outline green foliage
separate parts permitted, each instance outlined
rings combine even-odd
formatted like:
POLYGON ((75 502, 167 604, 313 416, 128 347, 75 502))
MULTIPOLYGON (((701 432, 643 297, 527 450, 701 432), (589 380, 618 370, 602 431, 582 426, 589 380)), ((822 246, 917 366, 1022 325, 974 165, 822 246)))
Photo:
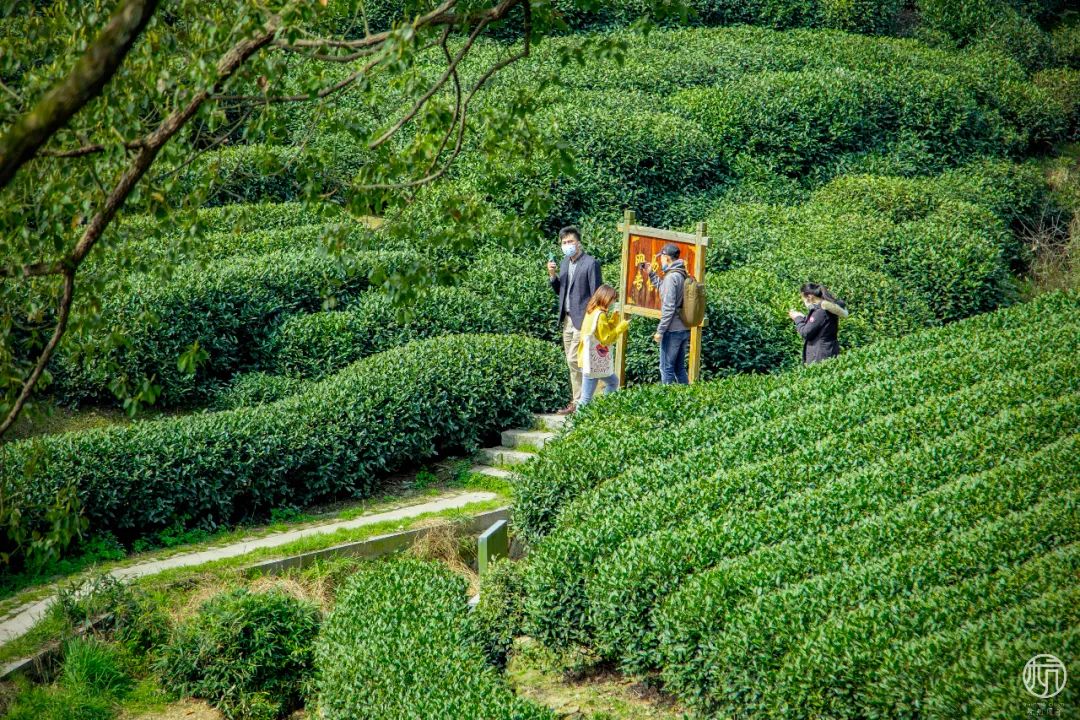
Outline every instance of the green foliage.
POLYGON ((253 256, 239 256, 217 263, 213 273, 205 273, 196 262, 180 267, 172 279, 164 282, 153 275, 136 276, 127 290, 113 297, 101 315, 109 324, 87 337, 74 355, 61 359, 59 382, 65 395, 71 399, 106 398, 110 392, 123 397, 122 389, 147 381, 160 390, 159 404, 167 406, 190 404, 210 397, 218 387, 235 373, 253 367, 258 343, 290 312, 315 310, 327 304, 358 296, 372 284, 373 278, 385 277, 415 262, 414 256, 398 253, 363 253, 342 263, 316 250, 279 250, 253 256), (186 371, 177 360, 197 340, 207 357, 193 372, 186 371), (123 339, 117 348, 109 344, 119 334, 123 339))
POLYGON ((328 720, 355 717, 356 708, 364 708, 373 720, 417 717, 444 720, 470 717, 515 720, 553 717, 551 711, 516 697, 495 668, 489 664, 466 605, 466 582, 443 565, 412 559, 398 559, 363 568, 346 582, 319 638, 316 663, 319 712, 328 720))
MULTIPOLYGON (((237 374, 214 398, 214 408, 220 410, 229 410, 275 402, 300 392, 306 387, 305 381, 297 378, 271 374, 259 371, 237 374)), ((322 313, 298 317, 309 318, 319 318, 322 313)), ((346 365, 358 358, 350 358, 341 365, 346 365)), ((322 373, 312 373, 310 377, 321 377, 322 373)), ((286 321, 282 326, 287 326, 290 321, 286 321)))
POLYGON ((508 559, 498 559, 490 564, 481 580, 480 599, 474 611, 473 616, 479 638, 489 659, 499 667, 505 667, 515 637, 522 634, 524 625, 524 592, 522 564, 508 559))
POLYGON ((344 495, 366 496, 375 489, 380 476, 449 451, 472 453, 491 432, 527 421, 530 412, 551 409, 565 393, 565 362, 561 352, 549 343, 513 336, 454 336, 415 342, 365 359, 281 401, 224 412, 213 412, 0 445, 0 477, 19 491, 22 529, 35 532, 49 521, 37 508, 68 483, 75 484, 91 532, 112 530, 122 541, 172 526, 211 528, 249 517, 258 517, 281 505, 304 505, 344 495))
POLYGON ((986 48, 1012 56, 1030 69, 1039 69, 1052 60, 1054 54, 1050 36, 1039 27, 1037 19, 1055 3, 1019 2, 1012 0, 916 0, 920 21, 919 32, 927 39, 946 38, 949 43, 959 46, 973 46, 986 48))
POLYGON ((71 688, 82 687, 105 695, 117 697, 123 696, 131 687, 132 681, 123 667, 123 661, 115 648, 98 640, 85 638, 74 638, 65 643, 63 649, 64 662, 59 684, 71 688))
MULTIPOLYGON (((565 436, 545 447, 518 482, 515 521, 534 546, 525 569, 525 630, 554 649, 582 645, 633 672, 661 671, 666 687, 702 714, 750 711, 770 717, 865 716, 889 707, 909 707, 926 693, 947 708, 960 701, 953 684, 937 685, 937 673, 907 674, 916 657, 926 669, 987 646, 1003 650, 971 672, 998 693, 1005 681, 1000 669, 1017 658, 1003 645, 1018 636, 993 614, 1053 592, 1072 573, 1077 539, 1075 475, 1079 331, 1076 294, 1050 294, 1028 304, 853 351, 838 359, 781 376, 743 377, 678 390, 647 388, 620 393, 602 408, 586 409, 565 436), (967 649, 959 655, 925 643, 955 631, 964 635, 967 649), (918 656, 900 650, 923 642, 918 656)), ((1054 614, 1035 629, 1050 638, 1069 626, 1054 614)))
POLYGON ((206 699, 228 718, 263 720, 284 717, 299 706, 304 688, 309 681, 314 662, 314 642, 320 626, 320 612, 315 605, 275 590, 259 593, 239 589, 216 596, 205 602, 194 616, 176 627, 156 666, 166 688, 176 693, 206 699))
POLYGON ((56 684, 46 686, 17 684, 17 694, 4 717, 16 720, 111 720, 115 717, 119 702, 130 690, 133 683, 126 667, 127 660, 116 647, 96 639, 79 637, 67 640, 62 646, 63 662, 56 684))

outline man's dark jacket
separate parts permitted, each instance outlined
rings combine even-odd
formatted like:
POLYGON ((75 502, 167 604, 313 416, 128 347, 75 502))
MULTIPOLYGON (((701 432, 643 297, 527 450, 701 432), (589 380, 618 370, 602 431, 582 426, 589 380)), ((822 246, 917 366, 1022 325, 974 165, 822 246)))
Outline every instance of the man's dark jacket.
POLYGON ((569 315, 575 328, 580 330, 588 302, 602 282, 600 264, 592 256, 582 253, 581 257, 577 260, 573 282, 568 281, 569 258, 563 258, 559 272, 555 277, 550 279, 550 284, 553 290, 558 296, 558 317, 559 329, 563 326, 565 317, 569 315))

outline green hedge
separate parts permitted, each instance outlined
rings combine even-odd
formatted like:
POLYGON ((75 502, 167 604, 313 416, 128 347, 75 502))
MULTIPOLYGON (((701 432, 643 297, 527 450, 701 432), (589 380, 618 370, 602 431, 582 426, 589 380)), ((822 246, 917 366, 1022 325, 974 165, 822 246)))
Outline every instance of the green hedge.
MULTIPOLYGON (((625 541, 712 513, 752 511, 756 505, 768 506, 820 479, 836 477, 913 443, 932 442, 936 432, 957 432, 978 422, 978 416, 1061 391, 1077 371, 1069 359, 1041 366, 1035 377, 1022 383, 1026 370, 1078 343, 1075 327, 1064 323, 1075 310, 1075 299, 1055 295, 1034 306, 977 318, 930 333, 877 344, 825 365, 806 369, 807 378, 759 388, 744 386, 712 414, 690 405, 670 430, 635 417, 632 397, 626 411, 604 416, 604 424, 625 423, 626 412, 633 413, 628 427, 647 433, 652 450, 609 448, 621 435, 604 437, 582 451, 573 442, 595 430, 587 425, 541 452, 539 460, 524 471, 516 504, 517 522, 531 540, 543 538, 532 557, 527 605, 532 633, 554 645, 590 641, 584 582, 606 564, 601 559, 625 541), (583 454, 592 456, 588 479, 573 476, 583 454), (820 440, 807 445, 800 430, 810 423, 820 440), (567 486, 588 490, 567 505, 567 486), (543 537, 561 505, 554 535, 543 537), (617 458, 632 458, 624 469, 617 458)), ((677 395, 661 406, 674 415, 687 401, 677 395)), ((622 595, 620 607, 633 624, 632 604, 622 595)))
MULTIPOLYGON (((802 640, 797 648, 789 654, 777 676, 775 688, 786 707, 799 708, 808 716, 825 714, 837 718, 860 718, 860 698, 874 683, 875 672, 886 657, 897 658, 895 648, 903 643, 927 647, 920 637, 943 634, 979 637, 987 616, 998 613, 1007 615, 1034 609, 1030 604, 1045 594, 1069 589, 1080 571, 1080 546, 1070 545, 1014 566, 970 578, 957 584, 934 587, 917 596, 884 599, 836 615, 802 640)), ((1058 652, 1060 645, 1043 644, 1043 649, 1013 659, 1009 681, 1015 682, 1015 669, 1037 652, 1058 652)), ((967 688, 980 687, 979 695, 985 697, 986 683, 967 684, 967 688)), ((910 666, 901 671, 910 677, 916 674, 910 666)), ((950 671, 949 683, 958 680, 950 671)), ((1014 697, 1012 707, 1017 707, 1018 699, 1014 697)), ((1047 620, 1063 620, 1061 615, 1047 620)))
MULTIPOLYGON (((986 572, 1029 560, 1080 540, 1080 499, 1075 489, 1045 496, 1037 505, 1009 514, 991 517, 969 529, 961 528, 939 543, 896 549, 893 553, 834 573, 826 573, 760 595, 739 606, 738 613, 722 614, 702 608, 701 587, 717 581, 717 573, 708 572, 691 579, 667 603, 680 608, 678 624, 663 621, 672 639, 660 648, 666 656, 664 679, 668 687, 693 694, 695 706, 718 712, 732 711, 734 703, 744 711, 766 711, 773 701, 768 697, 772 678, 779 669, 785 654, 806 634, 833 614, 890 597, 915 597, 933 586, 957 583, 986 572), (690 662, 673 662, 667 647, 673 644, 684 650, 692 634, 701 653, 690 662), (686 613, 687 603, 698 603, 698 614, 686 613)), ((902 661, 882 667, 871 696, 860 703, 866 714, 920 705, 919 681, 927 676, 909 673, 902 661)), ((1074 609, 1060 603, 1032 623, 1076 626, 1076 588, 1064 591, 1074 609)), ((1007 632, 991 620, 978 625, 969 638, 983 648, 1007 632)), ((942 663, 957 656, 934 647, 925 659, 936 660, 935 674, 942 663)))
POLYGON ((899 547, 937 542, 942 533, 952 532, 997 513, 1022 509, 1037 501, 1041 486, 1052 493, 1064 479, 1077 445, 1069 440, 1055 444, 1062 424, 1076 423, 1077 407, 1056 408, 1057 397, 1029 412, 1023 410, 1003 413, 979 428, 892 458, 780 502, 777 507, 760 510, 743 519, 727 513, 720 519, 686 521, 675 529, 642 536, 621 546, 587 584, 591 625, 597 629, 596 645, 602 653, 619 659, 626 667, 641 668, 656 662, 656 641, 650 616, 665 594, 676 589, 680 581, 702 568, 725 567, 725 582, 722 592, 710 592, 711 602, 732 606, 760 591, 765 577, 770 587, 803 580, 809 571, 819 574, 858 564, 899 547), (982 443, 987 456, 973 457, 973 441, 982 443), (996 466, 990 457, 1021 457, 996 466), (1009 428, 1024 427, 1013 435, 1009 428))
MULTIPOLYGON (((565 360, 551 343, 511 336, 452 336, 413 343, 363 360, 287 399, 254 407, 51 436, 4 445, 0 450, 0 470, 4 481, 25 494, 27 508, 43 507, 68 480, 76 484, 91 534, 108 530, 125 540, 178 524, 211 528, 248 518, 256 518, 283 504, 304 505, 344 495, 365 496, 377 488, 380 476, 449 451, 471 452, 497 430, 527 422, 530 412, 553 408, 565 394, 565 360)), ((41 511, 24 513, 22 521, 35 530, 45 521, 41 511)))
POLYGON ((283 202, 316 197, 320 194, 341 189, 348 184, 370 155, 362 143, 348 134, 321 134, 309 148, 306 144, 288 145, 255 144, 234 146, 205 153, 180 172, 170 190, 177 197, 205 193, 205 202, 210 205, 226 205, 234 203, 283 202))
POLYGON ((350 578, 340 592, 334 609, 326 621, 317 648, 317 690, 319 715, 329 720, 355 718, 360 707, 370 720, 402 720, 407 717, 435 720, 458 720, 462 718, 522 720, 555 718, 552 711, 516 697, 498 671, 488 663, 468 609, 465 580, 442 565, 410 558, 372 564, 350 578))
POLYGON ((571 28, 625 26, 643 17, 670 24, 685 22, 713 25, 732 25, 741 24, 762 25, 778 28, 803 27, 823 27, 863 33, 887 33, 894 28, 903 3, 898 0, 875 1, 871 0, 757 0, 750 2, 735 0, 691 0, 681 4, 689 10, 689 18, 664 9, 663 4, 648 0, 600 0, 584 7, 576 0, 556 0, 551 4, 558 14, 571 28))
POLYGON ((232 410, 277 401, 298 393, 307 387, 305 380, 293 377, 272 374, 260 371, 239 373, 214 395, 213 408, 219 410, 232 410))
POLYGON ((211 273, 195 261, 177 268, 172 278, 166 281, 154 275, 135 276, 128 287, 111 298, 101 312, 103 328, 69 347, 69 354, 60 358, 57 375, 63 394, 72 399, 109 398, 111 385, 121 378, 136 386, 142 377, 152 377, 162 390, 157 404, 168 407, 203 402, 234 374, 252 367, 260 342, 287 313, 318 310, 328 298, 345 299, 358 296, 370 286, 370 278, 412 266, 416 257, 401 253, 372 253, 338 259, 316 250, 275 251, 255 256, 239 256, 216 262, 211 273), (195 341, 209 356, 191 375, 178 367, 178 358, 195 341), (120 332, 124 337, 122 346, 102 352, 109 336, 120 332))
POLYGON ((461 287, 436 287, 426 290, 413 302, 397 306, 382 294, 365 294, 342 311, 294 315, 286 320, 267 340, 262 349, 263 363, 276 373, 307 378, 320 378, 362 357, 420 338, 467 332, 517 334, 555 340, 554 295, 549 288, 542 261, 531 262, 503 253, 492 253, 472 263, 461 279, 461 287))

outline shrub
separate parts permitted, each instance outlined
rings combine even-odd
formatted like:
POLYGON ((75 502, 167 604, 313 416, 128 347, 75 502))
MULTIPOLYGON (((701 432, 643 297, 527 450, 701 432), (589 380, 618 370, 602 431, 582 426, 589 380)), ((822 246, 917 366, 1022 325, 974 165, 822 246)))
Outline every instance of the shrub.
POLYGON ((420 341, 365 359, 287 399, 255 407, 118 426, 6 444, 0 450, 0 474, 26 501, 21 524, 35 530, 47 519, 30 511, 70 480, 77 486, 90 533, 110 530, 125 540, 175 525, 210 529, 245 518, 264 516, 275 506, 305 505, 343 495, 367 496, 382 475, 448 451, 471 452, 493 431, 527 421, 530 412, 552 408, 565 393, 565 362, 561 352, 549 343, 512 336, 456 336, 420 341))
MULTIPOLYGON (((894 649, 902 643, 918 643, 922 636, 964 633, 972 637, 980 635, 987 617, 993 613, 1032 609, 1030 604, 1041 596, 1068 587, 1080 566, 1079 546, 1071 545, 1035 558, 1019 565, 967 579, 956 585, 935 587, 918 596, 885 599, 838 614, 806 636, 785 660, 776 682, 776 690, 790 707, 799 708, 808 715, 827 713, 834 717, 857 717, 858 700, 865 688, 873 685, 874 673, 883 657, 898 656, 894 649)), ((1025 661, 1019 657, 1014 669, 1025 661)))
MULTIPOLYGON (((1060 114, 1065 119, 1067 130, 1065 136, 1068 140, 1075 141, 1080 138, 1080 61, 1078 67, 1069 69, 1055 69, 1042 71, 1033 75, 1033 83, 1042 90, 1047 101, 1058 106, 1060 114)), ((1080 26, 1076 34, 1080 37, 1080 26)))
POLYGON ((675 529, 641 536, 619 547, 587 584, 591 626, 597 628, 597 649, 633 668, 649 667, 656 657, 651 611, 678 582, 700 568, 726 567, 723 601, 731 606, 761 590, 762 578, 779 585, 804 579, 810 566, 819 574, 858 564, 898 547, 925 544, 991 515, 1026 508, 1044 482, 1046 493, 1056 488, 1076 443, 1066 441, 1055 443, 1061 422, 1070 422, 1069 412, 1054 412, 1047 402, 1035 412, 1004 412, 981 428, 895 457, 806 492, 798 492, 775 507, 789 515, 768 508, 749 514, 748 523, 733 515, 684 522, 675 529), (1025 459, 997 465, 985 457, 972 457, 972 436, 992 436, 987 444, 1004 455, 1025 459), (1006 429, 1022 425, 1024 432, 1015 438, 1006 429), (806 503, 813 511, 799 510, 806 503))
POLYGON ((1080 24, 1073 23, 1071 24, 1063 24, 1051 31, 1051 40, 1057 62, 1062 66, 1076 70, 1080 70, 1080 24))
MULTIPOLYGON (((303 391, 306 387, 305 381, 298 378, 270 374, 265 372, 255 371, 238 374, 215 395, 213 406, 216 410, 229 410, 275 402, 303 391)), ((315 315, 298 317, 319 317, 315 315)), ((341 365, 350 364, 351 360, 341 365)))
MULTIPOLYGON (((660 406, 681 419, 671 430, 643 419, 627 426, 648 434, 648 450, 622 449, 620 436, 604 437, 577 450, 575 442, 597 430, 585 426, 543 449, 537 462, 524 471, 515 505, 515 520, 531 540, 543 535, 562 502, 555 535, 544 539, 530 561, 527 604, 531 632, 557 645, 589 635, 583 616, 582 582, 620 542, 725 508, 734 513, 733 502, 772 505, 816 478, 837 476, 914 439, 931 438, 942 421, 953 433, 976 420, 963 406, 1000 412, 1007 393, 985 374, 1014 370, 1009 382, 1016 383, 1026 366, 1054 357, 1060 347, 1076 344, 1075 330, 1061 324, 1071 301, 1052 295, 1044 307, 1057 321, 1029 315, 1032 309, 985 316, 936 332, 880 343, 804 371, 808 377, 744 394, 748 386, 732 388, 731 399, 711 412, 676 395, 660 406), (812 422, 821 441, 806 445, 799 430, 807 424, 803 409, 814 408, 812 422), (569 486, 587 490, 572 504, 560 491, 569 486), (578 476, 579 455, 590 457, 586 479, 578 476), (672 455, 672 446, 685 449, 672 455)), ((1040 368, 1041 380, 1029 387, 1035 399, 1059 386, 1071 367, 1067 362, 1040 368)), ((604 424, 625 423, 625 413, 641 414, 629 396, 627 410, 604 416, 604 424)), ((727 382, 691 389, 691 398, 713 387, 724 391, 727 382)))
POLYGON ((414 263, 415 257, 400 253, 374 253, 336 259, 314 250, 274 251, 253 257, 236 257, 217 263, 212 272, 205 272, 197 263, 178 269, 173 279, 165 282, 152 275, 136 276, 127 290, 116 294, 102 311, 102 320, 109 327, 94 333, 59 362, 58 381, 64 394, 71 398, 103 398, 121 380, 136 386, 141 378, 152 378, 162 387, 158 403, 166 407, 196 403, 212 396, 222 382, 253 365, 258 344, 288 312, 317 310, 328 298, 343 299, 357 296, 369 287, 371 279, 414 263), (178 359, 196 341, 207 356, 192 373, 179 366, 178 359), (116 332, 124 333, 123 345, 104 353, 100 347, 116 332))
POLYGON ((312 148, 301 145, 272 145, 258 144, 234 146, 204 153, 178 175, 172 190, 178 197, 207 192, 206 204, 223 205, 235 203, 288 202, 340 189, 349 183, 369 155, 360 142, 347 135, 322 135, 312 148))
POLYGON ((164 648, 157 667, 166 688, 174 692, 207 700, 228 718, 283 718, 298 706, 313 667, 314 643, 320 625, 320 612, 315 605, 275 590, 260 594, 240 589, 218 595, 205 602, 193 617, 179 625, 164 648))
POLYGON ((925 219, 900 225, 883 239, 882 249, 886 271, 895 278, 904 290, 921 293, 939 321, 948 322, 989 310, 1011 302, 1018 296, 1003 255, 1011 244, 1011 237, 1006 229, 987 212, 976 207, 960 203, 949 203, 925 219))
POLYGON ((814 69, 796 72, 764 72, 717 87, 685 90, 674 96, 671 101, 676 110, 704 128, 729 168, 738 154, 769 157, 778 172, 792 175, 800 173, 810 166, 822 163, 836 153, 876 141, 883 132, 880 108, 886 103, 879 88, 866 76, 843 69, 827 70, 814 69))
MULTIPOLYGON (((909 597, 922 593, 922 588, 955 583, 992 569, 1024 562, 1078 540, 1076 490, 1049 496, 1035 506, 1002 517, 994 516, 970 529, 962 528, 940 543, 903 549, 847 569, 821 575, 757 596, 723 621, 711 611, 702 613, 683 630, 668 625, 674 637, 710 626, 717 629, 702 633, 702 656, 687 664, 666 663, 665 680, 673 687, 692 687, 702 706, 720 710, 737 694, 741 707, 758 709, 766 704, 770 680, 785 652, 802 636, 831 614, 888 597, 909 597), (693 679, 703 665, 709 668, 709 680, 693 679), (739 659, 731 664, 721 662, 727 658, 739 659)), ((703 582, 716 580, 709 572, 693 579, 669 601, 679 605, 696 596, 703 582)), ((917 677, 885 668, 880 683, 911 686, 917 677)), ((979 645, 993 642, 1000 630, 984 626, 978 634, 979 645)), ((918 700, 912 693, 900 691, 893 696, 889 707, 918 700)), ((864 700, 864 708, 874 708, 877 702, 864 700)), ((1046 616, 1055 624, 1060 612, 1046 616)), ((955 655, 933 653, 939 659, 955 655)))
POLYGON ((484 646, 478 642, 466 602, 466 582, 444 566, 411 558, 373 564, 351 577, 341 591, 336 605, 326 622, 317 649, 317 682, 319 711, 328 720, 355 717, 357 708, 364 708, 371 720, 417 717, 445 720, 461 718, 502 718, 518 720, 553 717, 551 711, 515 697, 496 669, 487 663, 484 646))

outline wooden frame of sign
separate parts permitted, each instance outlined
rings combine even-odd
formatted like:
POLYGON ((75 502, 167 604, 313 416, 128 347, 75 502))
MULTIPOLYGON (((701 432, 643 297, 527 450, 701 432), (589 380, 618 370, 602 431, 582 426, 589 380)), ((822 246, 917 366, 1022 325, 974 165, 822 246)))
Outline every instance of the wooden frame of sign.
MULTIPOLYGON (((640 271, 638 264, 643 262, 656 263, 655 256, 664 244, 673 243, 680 247, 680 259, 686 261, 687 271, 700 282, 704 282, 706 249, 708 244, 706 223, 698 223, 694 234, 684 233, 635 225, 635 213, 627 209, 619 229, 623 233, 619 293, 619 308, 624 315, 636 315, 657 319, 661 316, 659 294, 651 285, 648 276, 640 271)), ((701 326, 691 328, 688 375, 691 383, 697 382, 700 374, 701 326)), ((621 385, 625 385, 625 374, 627 335, 623 334, 616 343, 618 376, 621 385)))

